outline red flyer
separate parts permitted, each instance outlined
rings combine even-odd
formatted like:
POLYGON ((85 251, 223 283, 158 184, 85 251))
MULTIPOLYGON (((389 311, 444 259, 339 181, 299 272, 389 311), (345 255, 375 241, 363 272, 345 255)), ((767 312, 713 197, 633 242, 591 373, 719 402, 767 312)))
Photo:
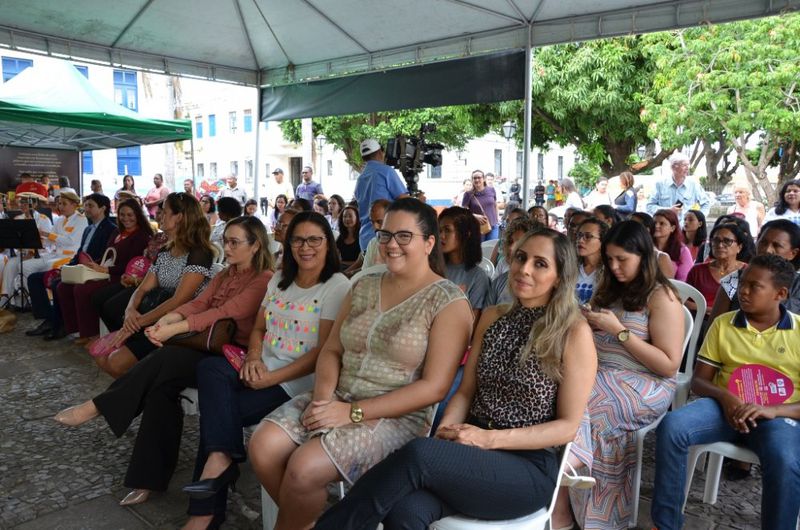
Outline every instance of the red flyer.
POLYGON ((794 386, 792 380, 784 374, 767 366, 756 364, 746 364, 735 369, 731 375, 728 384, 728 390, 745 402, 765 406, 781 404, 787 400, 794 392, 794 386))

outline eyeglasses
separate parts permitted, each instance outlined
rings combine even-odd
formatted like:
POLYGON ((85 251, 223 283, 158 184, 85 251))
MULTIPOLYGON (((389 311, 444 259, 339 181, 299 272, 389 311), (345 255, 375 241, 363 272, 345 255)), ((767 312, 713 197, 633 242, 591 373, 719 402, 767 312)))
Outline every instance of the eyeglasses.
POLYGON ((294 236, 289 239, 289 244, 294 248, 302 248, 303 245, 306 244, 311 248, 316 248, 320 247, 323 242, 326 238, 323 236, 311 236, 306 238, 294 236))
POLYGON ((601 239, 600 236, 595 235, 591 233, 585 232, 578 232, 574 235, 577 241, 584 240, 590 241, 593 239, 601 239))
POLYGON ((392 232, 385 230, 376 230, 376 236, 380 244, 388 244, 393 237, 399 246, 405 246, 411 243, 412 237, 416 235, 423 238, 428 237, 423 234, 419 234, 408 231, 402 231, 392 232))
POLYGON ((715 237, 711 239, 712 246, 721 246, 727 248, 738 242, 736 241, 738 240, 730 238, 715 237))
POLYGON ((236 250, 240 245, 247 244, 251 244, 251 242, 247 240, 242 240, 234 238, 223 238, 223 246, 230 246, 231 250, 236 250))

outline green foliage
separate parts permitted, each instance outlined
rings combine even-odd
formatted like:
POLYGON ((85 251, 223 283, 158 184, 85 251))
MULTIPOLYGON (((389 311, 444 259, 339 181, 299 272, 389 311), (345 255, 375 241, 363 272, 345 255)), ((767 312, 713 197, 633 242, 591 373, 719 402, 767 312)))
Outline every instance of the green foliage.
POLYGON ((800 137, 800 102, 797 95, 797 84, 800 79, 800 64, 797 59, 800 48, 800 16, 791 14, 728 24, 687 29, 672 33, 658 33, 644 37, 646 55, 656 62, 657 68, 652 92, 643 94, 643 119, 649 123, 650 135, 670 146, 689 145, 697 138, 716 137, 721 131, 735 149, 746 171, 757 179, 769 198, 774 191, 766 178, 766 166, 780 143, 800 137), (744 138, 757 130, 763 132, 760 152, 753 163, 747 153, 744 138))
POLYGON ((533 145, 545 147, 552 141, 561 145, 574 144, 585 159, 601 167, 606 174, 616 174, 628 168, 627 160, 638 145, 649 143, 647 127, 640 118, 639 95, 649 91, 654 73, 654 61, 643 54, 639 36, 617 38, 546 47, 536 51, 532 86, 534 107, 533 118, 533 145))
MULTIPOLYGON (((427 141, 438 142, 451 149, 463 148, 470 139, 484 135, 490 131, 492 120, 488 119, 489 114, 498 115, 490 106, 473 106, 453 106, 430 109, 422 109, 354 115, 314 118, 312 127, 314 136, 322 134, 326 137, 326 142, 343 151, 348 163, 356 170, 360 170, 363 163, 360 156, 359 147, 361 140, 368 138, 375 138, 384 145, 387 140, 398 135, 416 136, 423 123, 434 123, 437 127, 437 131, 426 136, 427 141)), ((302 142, 301 124, 300 120, 288 120, 280 124, 284 137, 289 141, 297 143, 302 142)))
POLYGON ((568 176, 572 178, 578 187, 582 188, 593 189, 597 181, 602 174, 602 171, 599 165, 589 160, 582 159, 568 172, 568 176))

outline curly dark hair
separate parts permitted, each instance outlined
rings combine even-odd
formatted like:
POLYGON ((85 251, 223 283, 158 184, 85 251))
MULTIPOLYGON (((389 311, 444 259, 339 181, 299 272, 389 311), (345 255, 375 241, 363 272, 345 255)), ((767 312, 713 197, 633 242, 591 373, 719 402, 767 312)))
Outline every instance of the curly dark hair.
POLYGON ((783 215, 788 208, 788 204, 785 199, 785 194, 789 186, 794 186, 800 188, 800 179, 797 179, 786 182, 781 188, 775 206, 775 213, 779 215, 783 215))
POLYGON ((298 264, 293 254, 290 243, 298 224, 308 222, 316 225, 322 230, 327 243, 327 247, 325 263, 319 277, 319 282, 324 283, 342 269, 340 259, 331 227, 326 218, 317 212, 309 211, 301 211, 296 214, 288 226, 284 239, 284 249, 282 257, 282 276, 278 286, 280 290, 286 290, 296 279, 299 268, 298 264))

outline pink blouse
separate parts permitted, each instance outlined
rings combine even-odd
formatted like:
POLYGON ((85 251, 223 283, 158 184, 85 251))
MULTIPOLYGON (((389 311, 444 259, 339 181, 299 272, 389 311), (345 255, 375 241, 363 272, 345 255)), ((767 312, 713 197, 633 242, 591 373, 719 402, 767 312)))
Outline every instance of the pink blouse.
POLYGON ((185 317, 191 331, 205 331, 217 320, 231 317, 236 323, 235 343, 247 346, 254 323, 256 314, 265 295, 268 283, 273 274, 272 270, 259 273, 251 271, 243 274, 226 274, 222 272, 216 275, 205 290, 194 299, 177 308, 175 311, 185 317))
POLYGON ((686 281, 687 276, 694 264, 694 259, 690 250, 686 245, 681 245, 680 256, 678 261, 672 261, 676 268, 675 279, 681 281, 686 281))

